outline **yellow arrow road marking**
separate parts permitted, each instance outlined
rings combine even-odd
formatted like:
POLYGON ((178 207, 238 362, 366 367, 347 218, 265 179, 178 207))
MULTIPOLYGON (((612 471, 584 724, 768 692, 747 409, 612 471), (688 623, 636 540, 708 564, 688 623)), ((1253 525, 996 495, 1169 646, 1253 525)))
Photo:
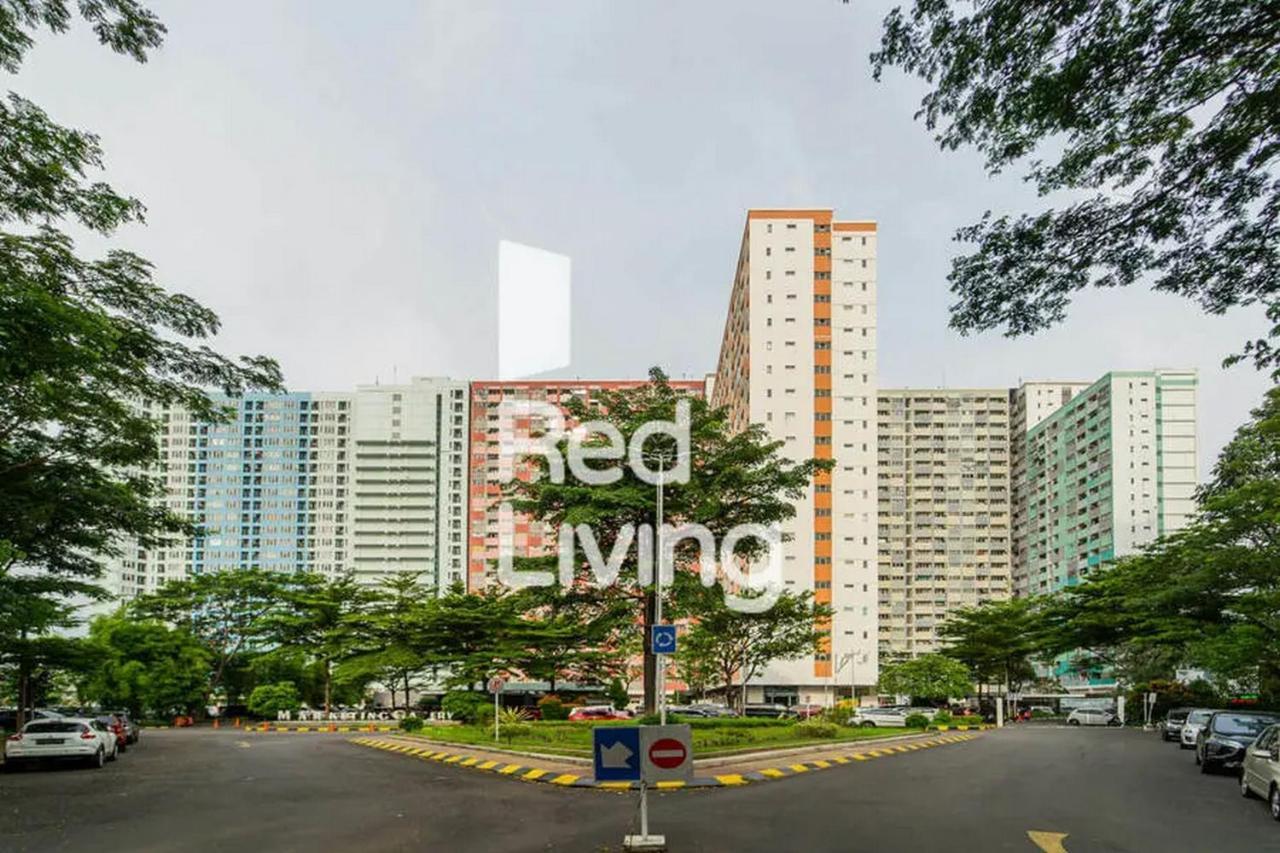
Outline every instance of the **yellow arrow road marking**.
POLYGON ((1030 840, 1045 853, 1068 853, 1062 842, 1069 834, 1056 832, 1028 830, 1027 834, 1030 840))

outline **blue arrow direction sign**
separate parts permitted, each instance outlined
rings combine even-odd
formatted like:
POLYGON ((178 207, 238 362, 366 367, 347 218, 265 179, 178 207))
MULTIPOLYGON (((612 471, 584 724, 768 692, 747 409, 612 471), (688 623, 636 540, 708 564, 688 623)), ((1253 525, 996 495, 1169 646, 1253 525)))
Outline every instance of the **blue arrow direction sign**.
POLYGON ((651 648, 654 653, 670 655, 676 653, 677 645, 676 625, 652 625, 651 648))
POLYGON ((638 781, 641 777, 640 744, 640 729, 636 727, 596 727, 593 731, 594 774, 597 781, 638 781))

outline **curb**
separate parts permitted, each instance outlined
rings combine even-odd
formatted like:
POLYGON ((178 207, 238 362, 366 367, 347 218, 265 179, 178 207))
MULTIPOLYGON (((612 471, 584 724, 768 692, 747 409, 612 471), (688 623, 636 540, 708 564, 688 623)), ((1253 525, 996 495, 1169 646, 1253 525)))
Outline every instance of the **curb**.
POLYGON ((252 733, 267 732, 306 733, 346 733, 361 732, 365 733, 380 732, 400 732, 399 726, 350 725, 346 726, 333 725, 315 726, 300 726, 286 727, 265 724, 258 726, 243 726, 243 731, 252 733))
MULTIPOLYGON (((530 765, 487 760, 465 754, 417 747, 403 742, 364 737, 348 739, 348 743, 470 769, 488 771, 522 781, 544 783, 569 788, 588 788, 608 790, 635 790, 640 787, 638 782, 600 782, 589 776, 550 770, 530 765)), ((743 773, 720 774, 709 777, 696 777, 689 781, 656 782, 653 787, 658 790, 737 787, 755 783, 775 781, 838 766, 977 739, 975 734, 939 735, 928 740, 868 749, 830 758, 790 764, 743 773)))

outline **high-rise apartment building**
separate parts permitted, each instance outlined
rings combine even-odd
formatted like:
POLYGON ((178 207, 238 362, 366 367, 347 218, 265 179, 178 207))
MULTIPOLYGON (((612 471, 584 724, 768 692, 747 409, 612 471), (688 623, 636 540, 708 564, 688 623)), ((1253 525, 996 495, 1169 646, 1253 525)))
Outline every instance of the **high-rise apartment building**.
POLYGON ((873 685, 878 677, 877 636, 877 512, 876 223, 868 221, 836 221, 831 210, 752 210, 747 213, 714 383, 713 404, 728 406, 734 428, 757 422, 783 444, 782 454, 793 460, 830 459, 833 470, 818 475, 783 531, 791 536, 784 546, 784 581, 787 591, 807 590, 834 610, 828 638, 814 658, 775 662, 749 686, 750 701, 818 701, 824 692, 852 684, 873 685))
MULTIPOLYGON (((1024 461, 1018 493, 1020 523, 1017 527, 1015 594, 1043 595, 1082 582, 1093 570, 1187 524, 1195 508, 1194 492, 1198 482, 1196 414, 1197 379, 1194 370, 1112 371, 1083 389, 1076 389, 1057 409, 1040 418, 1028 418, 1028 432, 1013 438, 1024 461)), ((1027 395, 1018 390, 1013 393, 1015 404, 1027 395)))
POLYGON ((406 385, 360 386, 355 396, 351 500, 352 556, 350 564, 358 580, 372 584, 389 575, 407 571, 421 572, 423 581, 440 589, 465 581, 467 536, 468 392, 467 382, 436 378, 416 378, 406 385))
POLYGON ((1010 597, 1010 501, 1009 390, 1003 389, 885 389, 878 392, 879 574, 879 653, 882 660, 902 659, 939 651, 938 628, 954 610, 1010 597))
MULTIPOLYGON (((503 403, 552 405, 560 412, 567 430, 575 425, 564 407, 573 397, 586 401, 599 391, 635 388, 648 384, 648 380, 488 381, 471 383, 470 424, 469 550, 467 580, 468 589, 480 589, 495 581, 500 542, 499 507, 504 486, 501 478, 500 461, 503 451, 514 454, 515 443, 540 433, 549 426, 534 408, 513 410, 510 422, 511 434, 502 435, 501 408, 503 403)), ((557 545, 556 531, 548 531, 543 523, 515 513, 512 546, 513 556, 536 556, 552 552, 557 545)), ((670 380, 673 389, 700 396, 705 386, 704 380, 670 380)), ((527 478, 532 472, 532 466, 523 460, 513 459, 513 473, 520 478, 527 478)))
POLYGON ((181 407, 147 406, 147 410, 161 425, 157 471, 165 481, 165 506, 202 526, 201 536, 149 551, 127 542, 108 568, 108 588, 128 599, 183 576, 233 568, 258 567, 281 571, 312 571, 331 576, 352 571, 363 582, 375 583, 394 571, 416 571, 440 585, 464 577, 467 415, 465 382, 416 378, 407 385, 365 386, 353 393, 252 394, 219 401, 231 407, 234 415, 226 422, 202 423, 181 407))

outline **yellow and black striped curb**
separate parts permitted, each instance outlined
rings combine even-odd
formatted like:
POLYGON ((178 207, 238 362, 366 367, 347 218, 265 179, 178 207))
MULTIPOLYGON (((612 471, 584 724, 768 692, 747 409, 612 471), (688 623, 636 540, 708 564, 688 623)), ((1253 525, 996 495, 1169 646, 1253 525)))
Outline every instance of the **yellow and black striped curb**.
POLYGON ((971 725, 967 724, 953 725, 928 725, 927 731, 937 731, 941 732, 954 731, 981 731, 994 727, 988 724, 977 724, 971 725))
MULTIPOLYGON (((661 790, 726 787, 734 787, 777 780, 848 764, 882 758, 975 739, 975 734, 942 735, 926 740, 890 744, 824 759, 793 763, 744 773, 731 773, 695 778, 690 781, 655 782, 654 787, 661 790)), ((406 742, 364 737, 349 739, 350 743, 451 765, 491 772, 522 781, 547 783, 563 787, 615 790, 631 790, 640 787, 636 782, 600 782, 589 776, 545 769, 526 764, 509 763, 425 747, 419 747, 406 742)))
POLYGON ((246 726, 243 730, 247 732, 276 732, 299 733, 343 733, 362 732, 367 733, 400 731, 399 727, 394 725, 332 725, 310 726, 277 726, 265 724, 256 726, 246 726))

